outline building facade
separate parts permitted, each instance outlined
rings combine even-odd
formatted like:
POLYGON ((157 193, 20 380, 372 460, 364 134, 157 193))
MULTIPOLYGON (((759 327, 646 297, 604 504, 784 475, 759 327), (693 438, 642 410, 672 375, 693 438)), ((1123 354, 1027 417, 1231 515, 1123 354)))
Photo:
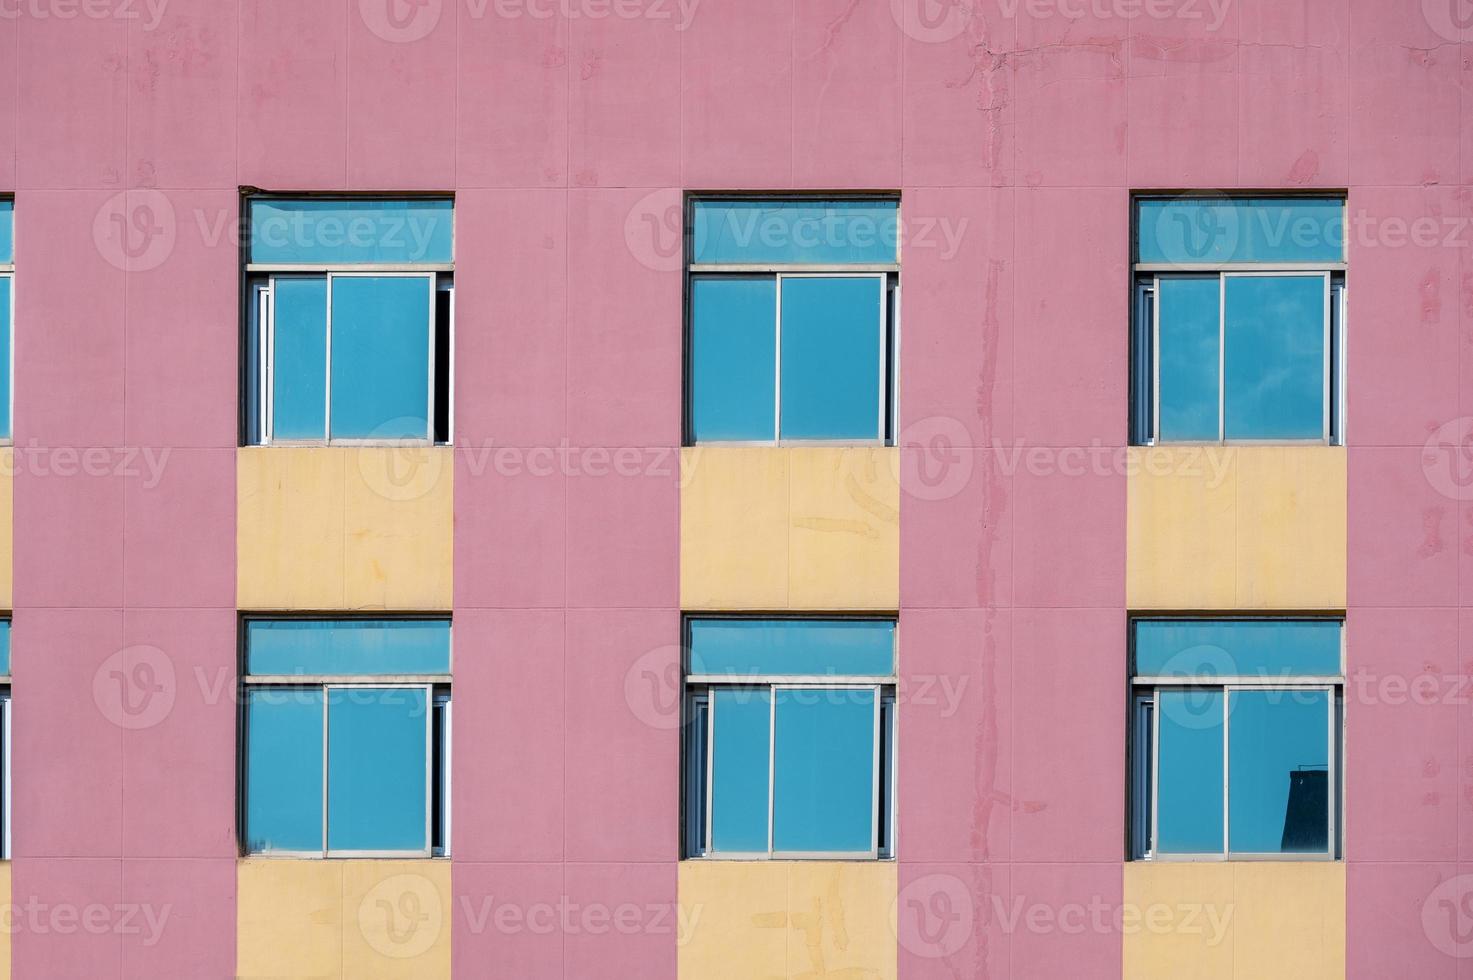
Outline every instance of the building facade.
POLYGON ((1473 15, 1465 0, 139 0, 0 0, 0 304, 7 362, 0 505, 4 786, 0 973, 21 978, 510 977, 520 978, 1461 977, 1473 971, 1473 15))

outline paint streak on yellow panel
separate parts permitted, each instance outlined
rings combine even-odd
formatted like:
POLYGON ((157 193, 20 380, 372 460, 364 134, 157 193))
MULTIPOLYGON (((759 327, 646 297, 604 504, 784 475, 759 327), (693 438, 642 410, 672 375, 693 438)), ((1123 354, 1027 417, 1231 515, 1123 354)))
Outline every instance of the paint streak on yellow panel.
POLYGON ((1346 456, 1343 448, 1318 446, 1136 447, 1129 451, 1127 534, 1127 604, 1134 609, 1343 609, 1346 575, 1346 456))
POLYGON ((304 610, 449 609, 452 601, 453 469, 451 449, 422 447, 255 447, 238 450, 238 606, 243 609, 304 610))
POLYGON ((681 599, 683 608, 713 610, 890 610, 898 606, 899 526, 898 450, 860 447, 692 447, 682 452, 681 599))
MULTIPOLYGON (((12 447, 0 447, 0 609, 13 609, 13 512, 14 452, 12 447)), ((8 956, 5 961, 8 967, 8 956)))
MULTIPOLYGON (((0 980, 10 980, 12 973, 12 948, 11 935, 14 927, 12 923, 8 927, 0 928, 0 980)), ((12 902, 11 865, 9 861, 2 861, 0 865, 0 901, 6 908, 10 908, 12 902)))
POLYGON ((336 980, 404 980, 450 976, 450 866, 445 861, 315 860, 254 859, 238 865, 238 975, 245 980, 270 977, 329 978, 336 980))
POLYGON ((1345 870, 1342 862, 1132 863, 1125 865, 1125 921, 1123 976, 1129 980, 1242 980, 1282 977, 1298 980, 1339 980, 1345 976, 1345 870))
POLYGON ((746 862, 686 861, 679 868, 679 896, 683 928, 678 951, 679 980, 779 980, 826 977, 883 980, 896 977, 898 954, 893 917, 897 890, 896 866, 887 862, 746 862))

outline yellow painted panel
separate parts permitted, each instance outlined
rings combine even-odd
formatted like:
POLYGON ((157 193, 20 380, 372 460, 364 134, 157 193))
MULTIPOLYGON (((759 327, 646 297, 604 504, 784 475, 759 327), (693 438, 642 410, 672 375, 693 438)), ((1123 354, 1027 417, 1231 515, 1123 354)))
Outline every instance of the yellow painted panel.
POLYGON ((791 450, 789 565, 789 607, 793 609, 894 609, 898 607, 899 578, 899 519, 898 448, 796 448, 791 450))
POLYGON ((789 451, 775 448, 691 447, 681 450, 681 604, 684 609, 788 609, 788 527, 789 451))
POLYGON ((1344 863, 1243 863, 1235 865, 1237 918, 1234 958, 1238 978, 1284 977, 1299 980, 1339 980, 1345 976, 1346 884, 1344 863))
POLYGON ((345 978, 372 980, 410 980, 451 976, 451 868, 445 861, 364 861, 344 862, 343 958, 345 978))
POLYGON ((1131 448, 1127 486, 1127 604, 1134 609, 1335 609, 1345 605, 1346 555, 1346 460, 1344 448, 1317 446, 1131 448))
POLYGON ((1124 867, 1123 975, 1126 980, 1230 980, 1234 975, 1234 870, 1231 864, 1216 862, 1130 862, 1124 867))
POLYGON ((237 971, 243 980, 284 977, 341 980, 404 980, 450 976, 450 867, 448 862, 428 860, 315 860, 255 859, 238 863, 238 906, 237 971))
POLYGON ((1215 447, 1167 448, 1132 447, 1130 452, 1127 486, 1127 604, 1132 608, 1226 609, 1235 606, 1236 477, 1235 450, 1215 447))
MULTIPOLYGON (((12 447, 0 447, 0 609, 13 609, 13 511, 14 453, 12 447)), ((5 960, 8 971, 8 955, 5 960)))
MULTIPOLYGON (((10 980, 12 973, 12 946, 11 935, 14 927, 12 923, 8 928, 0 928, 0 980, 10 980)), ((2 861, 0 865, 0 903, 9 908, 12 902, 11 865, 9 861, 2 861)))
POLYGON ((244 980, 285 977, 308 978, 342 978, 343 902, 343 862, 322 860, 259 860, 240 861, 237 871, 237 975, 244 980))
POLYGON ((889 862, 750 862, 686 861, 679 868, 680 921, 687 923, 678 948, 678 972, 681 980, 764 980, 834 976, 886 980, 897 975, 898 952, 893 916, 897 890, 897 867, 889 862))
POLYGON ((345 595, 348 608, 451 609, 452 602, 453 532, 453 450, 441 447, 366 447, 351 449, 345 468, 345 595))
POLYGON ((1346 605, 1347 505, 1347 457, 1344 448, 1306 447, 1264 447, 1239 452, 1238 504, 1237 603, 1240 607, 1316 608, 1339 609, 1346 605))
POLYGON ((785 863, 760 861, 746 862, 686 861, 679 865, 678 886, 680 921, 687 924, 678 944, 678 977, 682 980, 764 980, 787 977, 787 949, 788 867, 785 863))
POLYGON ((447 448, 409 447, 255 447, 238 450, 238 606, 243 609, 306 610, 341 609, 449 609, 451 604, 452 532, 452 451, 447 448))
POLYGON ((1128 980, 1182 980, 1186 978, 1339 980, 1345 975, 1345 869, 1341 862, 1132 863, 1125 865, 1126 924, 1123 949, 1123 976, 1128 980))

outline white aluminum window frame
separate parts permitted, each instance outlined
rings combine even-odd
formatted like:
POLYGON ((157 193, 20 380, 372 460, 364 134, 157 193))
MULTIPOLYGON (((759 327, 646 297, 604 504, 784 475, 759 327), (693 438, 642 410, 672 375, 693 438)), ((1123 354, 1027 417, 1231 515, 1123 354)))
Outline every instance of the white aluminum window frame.
POLYGON ((0 758, 0 787, 3 791, 3 831, 0 835, 0 847, 4 848, 0 855, 0 860, 10 860, 12 856, 12 694, 10 674, 0 676, 0 726, 3 730, 4 746, 0 758))
MULTIPOLYGON (((707 697, 704 770, 703 802, 705 851, 686 854, 686 860, 731 861, 800 860, 824 861, 861 860, 872 861, 893 860, 893 842, 889 854, 881 855, 879 807, 886 794, 881 781, 885 731, 882 722, 884 700, 895 697, 897 678, 865 675, 805 676, 781 675, 693 675, 687 678, 688 698, 707 697), (774 848, 776 713, 778 691, 787 690, 820 692, 871 691, 874 698, 871 771, 870 849, 858 851, 787 851, 774 848), (741 688, 767 692, 769 702, 767 775, 767 851, 723 851, 713 846, 713 806, 716 692, 741 688)), ((893 764, 890 773, 890 840, 895 840, 895 773, 893 764)), ((893 762, 899 760, 892 744, 890 756, 893 762)))
MULTIPOLYGON (((772 278, 775 284, 774 397, 773 437, 769 439, 734 440, 690 440, 690 445, 715 447, 790 446, 835 446, 880 447, 891 445, 898 412, 898 376, 900 291, 898 262, 877 264, 693 264, 688 267, 688 278, 772 278), (782 434, 782 294, 784 281, 792 279, 830 279, 834 278, 876 279, 879 284, 879 358, 877 434, 875 438, 847 439, 817 439, 785 438, 782 434), (891 285, 893 281, 894 313, 891 317, 891 285)), ((688 311, 687 371, 691 371, 695 322, 688 311)), ((693 402, 686 407, 688 427, 695 408, 693 402)))
POLYGON ((15 421, 14 412, 15 368, 15 342, 16 328, 15 305, 16 300, 14 268, 14 263, 0 263, 0 278, 9 281, 8 300, 8 334, 7 341, 9 357, 8 376, 8 386, 6 394, 11 430, 10 434, 0 434, 0 446, 10 446, 14 444, 13 434, 15 421))
POLYGON ((257 446, 439 446, 435 439, 437 295, 442 290, 448 293, 449 318, 446 356, 451 359, 447 395, 447 441, 444 445, 454 444, 454 421, 455 294, 453 280, 440 281, 448 273, 453 275, 453 265, 362 264, 318 265, 248 265, 246 271, 251 280, 256 349, 253 353, 257 385, 254 423, 257 446), (426 433, 423 439, 415 437, 387 439, 359 438, 336 438, 332 436, 332 314, 333 282, 340 278, 423 278, 428 280, 428 328, 426 433), (281 279, 310 279, 325 278, 324 434, 322 439, 278 439, 274 433, 275 305, 275 283, 281 279))
MULTIPOLYGON (((1136 675, 1131 678, 1129 703, 1132 714, 1127 730, 1134 737, 1138 704, 1144 698, 1151 702, 1150 784, 1148 798, 1149 846, 1129 860, 1169 863, 1244 861, 1340 861, 1344 786, 1340 777, 1345 764, 1344 716, 1338 706, 1345 693, 1345 635, 1343 618, 1313 617, 1340 624, 1340 675, 1222 675, 1198 680, 1177 675, 1136 675), (1230 694, 1235 691, 1327 691, 1328 827, 1326 852, 1247 852, 1230 850, 1230 694), (1223 849, 1219 852, 1184 853, 1162 852, 1157 849, 1159 804, 1161 691, 1223 692, 1223 849)), ((1259 617, 1198 617, 1142 616, 1132 620, 1132 636, 1135 622, 1270 622, 1275 620, 1259 617)), ((1133 811, 1136 806, 1136 795, 1142 791, 1134 757, 1131 762, 1130 791, 1127 806, 1133 811)), ((1285 617, 1284 622, 1305 622, 1305 617, 1285 617)))
MULTIPOLYGON (((1337 319, 1332 313, 1332 304, 1338 302, 1332 282, 1335 272, 1343 270, 1343 263, 1298 266, 1284 263, 1243 263, 1230 266, 1174 266, 1164 269, 1157 266, 1137 266, 1137 272, 1152 272, 1150 291, 1152 296, 1151 351, 1151 428, 1143 445, 1172 447, 1261 445, 1339 445, 1344 443, 1344 384, 1345 290, 1341 288, 1339 298, 1338 339, 1332 335, 1332 325, 1337 319), (1227 280, 1233 278, 1309 277, 1316 275, 1323 277, 1323 353, 1322 434, 1318 439, 1289 439, 1227 438, 1225 434, 1225 368, 1226 326, 1225 307, 1227 280), (1215 278, 1218 284, 1218 337, 1217 408, 1218 436, 1216 440, 1170 440, 1161 438, 1160 417, 1160 354, 1161 280, 1166 279, 1215 278), (1332 425, 1332 405, 1339 405, 1339 432, 1332 425), (1332 363, 1332 351, 1339 350, 1339 365, 1332 363)), ((1140 285, 1135 290, 1136 302, 1140 302, 1140 285)))
MULTIPOLYGON (((244 855, 254 858, 310 859, 352 859, 359 858, 392 859, 450 857, 450 828, 451 744, 449 704, 452 697, 449 675, 251 675, 244 678, 245 704, 251 692, 275 689, 286 690, 321 691, 322 697, 321 793, 321 849, 294 849, 243 850, 244 855), (425 847, 421 849, 389 850, 359 850, 333 849, 328 846, 330 745, 329 740, 329 701, 331 691, 360 691, 365 690, 424 691, 426 700, 425 729, 425 847), (441 688, 446 704, 446 738, 442 772, 445 848, 443 854, 435 853, 433 845, 434 740, 433 719, 437 687, 441 688)), ((247 713, 242 712, 242 761, 249 759, 250 734, 247 713)), ((242 807, 243 841, 249 839, 249 827, 245 820, 246 807, 242 807)), ((243 765, 241 786, 243 793, 249 782, 249 768, 243 765)))

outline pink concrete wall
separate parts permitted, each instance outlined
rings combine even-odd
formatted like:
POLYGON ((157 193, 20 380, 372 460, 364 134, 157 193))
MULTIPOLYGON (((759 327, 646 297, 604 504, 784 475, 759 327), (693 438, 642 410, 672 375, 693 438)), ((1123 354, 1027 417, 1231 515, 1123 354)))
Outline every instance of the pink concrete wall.
MULTIPOLYGON (((903 975, 1118 975, 1118 935, 1040 936, 998 922, 998 903, 1120 902, 1124 637, 1124 476, 1113 468, 1063 475, 1064 450, 1124 445, 1129 190, 1150 187, 1349 187, 1352 212, 1376 219, 1473 216, 1473 128, 1465 124, 1469 53, 1410 6, 1374 0, 1237 0, 1221 22, 1121 17, 1110 4, 1077 18, 973 0, 968 18, 895 24, 911 0, 704 0, 683 17, 537 18, 458 0, 389 7, 373 2, 170 0, 163 21, 0 17, 0 64, 15 65, 15 84, 0 86, 0 190, 19 192, 16 443, 41 448, 170 449, 162 483, 124 475, 56 477, 22 465, 16 479, 16 900, 158 901, 177 909, 161 944, 110 933, 80 943, 23 931, 14 938, 18 974, 227 976, 233 966, 232 785, 218 764, 232 746, 234 665, 232 506, 237 312, 234 244, 207 231, 236 213, 235 188, 458 191, 459 297, 456 483, 457 741, 455 818, 456 896, 528 902, 674 901, 677 734, 668 725, 678 627, 676 475, 661 453, 679 442, 680 283, 673 188, 900 188, 911 231, 904 250, 902 664, 914 702, 902 710, 901 879, 928 896, 950 879, 971 899, 967 941, 946 955, 902 941, 903 975), (126 647, 160 649, 175 672, 171 710, 147 728, 120 728, 89 693, 103 661, 126 647), (124 200, 165 219, 167 255, 146 248, 126 278, 93 236, 98 212, 122 189, 162 191, 124 200), (640 476, 589 475, 602 449, 641 449, 640 476), (577 472, 527 473, 531 451, 566 445, 577 472)), ((1422 446, 1437 426, 1473 415, 1473 259, 1463 247, 1352 246, 1350 537, 1351 671, 1473 670, 1473 503, 1443 494, 1428 480, 1422 446)), ((1416 918, 1433 877, 1473 871, 1467 726, 1442 709, 1352 703, 1348 797, 1352 974, 1410 962, 1453 975, 1416 918)), ((522 965, 518 975, 674 974, 673 938, 653 933, 539 936, 477 927, 455 902, 456 972, 479 976, 488 961, 522 965)))

